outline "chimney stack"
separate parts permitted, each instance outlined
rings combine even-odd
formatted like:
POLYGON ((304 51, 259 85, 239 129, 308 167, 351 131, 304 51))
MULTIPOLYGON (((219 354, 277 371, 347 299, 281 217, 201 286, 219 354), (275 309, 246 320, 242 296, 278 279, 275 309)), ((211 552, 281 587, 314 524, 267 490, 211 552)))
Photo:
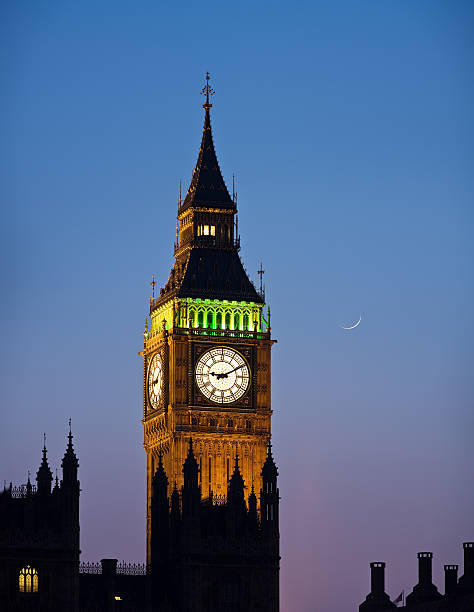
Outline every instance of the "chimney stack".
POLYGON ((433 552, 420 552, 417 554, 419 566, 419 585, 423 586, 432 585, 432 564, 433 552))
POLYGON ((432 564, 433 552, 420 552, 417 554, 419 567, 419 572, 418 583, 414 586, 413 590, 406 598, 406 605, 408 606, 416 605, 438 600, 442 598, 436 587, 432 582, 432 564))
POLYGON ((474 592, 474 542, 463 542, 464 556, 464 571, 463 575, 459 578, 459 589, 464 592, 474 592))
POLYGON ((371 591, 367 596, 364 602, 361 603, 359 607, 359 612, 379 612, 382 610, 395 609, 396 605, 392 603, 389 597, 384 591, 385 587, 384 582, 385 562, 370 562, 371 576, 371 591))
POLYGON ((474 582, 474 542, 463 542, 464 554, 464 576, 468 577, 471 582, 474 582))
POLYGON ((458 564, 452 564, 450 565, 444 565, 445 579, 445 595, 449 595, 453 593, 457 586, 457 582, 458 564))
POLYGON ((371 574, 371 593, 374 595, 379 595, 384 593, 384 582, 385 562, 370 562, 371 574))

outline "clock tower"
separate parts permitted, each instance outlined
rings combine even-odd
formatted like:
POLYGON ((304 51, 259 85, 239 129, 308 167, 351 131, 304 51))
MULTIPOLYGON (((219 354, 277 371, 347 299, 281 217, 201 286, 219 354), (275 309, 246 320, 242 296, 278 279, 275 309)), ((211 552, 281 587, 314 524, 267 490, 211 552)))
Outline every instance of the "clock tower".
POLYGON ((240 240, 238 234, 236 197, 230 195, 221 174, 213 142, 210 116, 212 91, 207 74, 205 87, 204 122, 201 146, 191 182, 184 199, 179 201, 173 263, 168 280, 150 302, 151 325, 146 322, 142 355, 144 359, 144 397, 143 412, 144 442, 147 458, 147 562, 151 555, 151 511, 153 491, 153 477, 159 465, 164 469, 171 487, 179 491, 184 484, 183 467, 189 451, 190 439, 198 468, 198 482, 202 498, 210 503, 224 503, 237 459, 247 495, 262 490, 262 472, 271 435, 271 347, 270 308, 265 311, 264 292, 258 292, 248 277, 239 256, 240 240))

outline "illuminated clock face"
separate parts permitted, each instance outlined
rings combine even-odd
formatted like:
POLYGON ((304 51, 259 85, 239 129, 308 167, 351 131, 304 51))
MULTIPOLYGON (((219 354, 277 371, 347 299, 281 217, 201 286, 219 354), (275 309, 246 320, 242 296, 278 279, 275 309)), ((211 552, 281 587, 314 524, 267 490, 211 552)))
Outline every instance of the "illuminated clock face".
POLYGON ((225 404, 235 402, 245 394, 250 384, 250 372, 246 361, 237 351, 224 347, 218 347, 205 352, 198 360, 195 373, 197 385, 202 394, 211 401, 220 404, 225 404))
POLYGON ((162 390, 162 384, 163 372, 161 356, 157 353, 152 357, 148 372, 148 392, 150 404, 154 409, 158 408, 162 390))

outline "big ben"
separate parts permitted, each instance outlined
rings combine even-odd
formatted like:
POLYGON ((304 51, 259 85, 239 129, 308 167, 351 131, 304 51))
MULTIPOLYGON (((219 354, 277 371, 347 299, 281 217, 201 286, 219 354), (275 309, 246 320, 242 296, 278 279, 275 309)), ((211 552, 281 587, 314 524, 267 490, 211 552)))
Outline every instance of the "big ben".
POLYGON ((238 235, 236 197, 230 195, 221 173, 214 146, 210 118, 212 89, 207 75, 204 90, 204 123, 200 150, 190 185, 178 208, 174 261, 168 280, 150 301, 151 324, 145 328, 143 354, 144 359, 143 402, 144 445, 147 458, 147 559, 150 564, 152 483, 158 464, 162 465, 171 486, 178 490, 183 486, 183 465, 188 455, 190 440, 198 468, 201 497, 209 503, 224 502, 236 460, 248 494, 262 490, 262 468, 266 460, 271 433, 271 350, 272 344, 269 308, 265 305, 264 292, 257 290, 249 279, 239 256, 240 239, 238 235))

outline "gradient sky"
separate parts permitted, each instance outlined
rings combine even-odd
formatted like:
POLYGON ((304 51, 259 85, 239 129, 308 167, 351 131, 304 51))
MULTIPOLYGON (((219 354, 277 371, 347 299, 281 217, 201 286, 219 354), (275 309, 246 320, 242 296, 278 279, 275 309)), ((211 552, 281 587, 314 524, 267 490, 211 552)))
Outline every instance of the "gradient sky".
POLYGON ((473 376, 473 319, 474 3, 466 1, 276 2, 43 2, 5 0, 0 7, 1 73, 1 268, 0 481, 26 482, 27 469, 37 472, 45 430, 51 467, 58 466, 66 445, 67 419, 71 417, 80 464, 82 559, 95 561, 108 556, 135 562, 144 560, 145 454, 142 445, 142 362, 139 356, 152 272, 165 282, 171 265, 179 181, 188 186, 199 148, 203 117, 200 93, 208 69, 215 89, 212 118, 217 154, 228 185, 236 172, 243 260, 253 280, 261 259, 273 316, 273 442, 280 473, 281 509, 281 612, 337 612, 355 610, 369 590, 369 561, 387 561, 387 591, 393 596, 416 583, 416 551, 434 551, 434 579, 442 589, 442 563, 462 561, 461 542, 474 539, 473 376), (356 321, 362 313, 362 324, 350 333, 338 327, 356 321))

